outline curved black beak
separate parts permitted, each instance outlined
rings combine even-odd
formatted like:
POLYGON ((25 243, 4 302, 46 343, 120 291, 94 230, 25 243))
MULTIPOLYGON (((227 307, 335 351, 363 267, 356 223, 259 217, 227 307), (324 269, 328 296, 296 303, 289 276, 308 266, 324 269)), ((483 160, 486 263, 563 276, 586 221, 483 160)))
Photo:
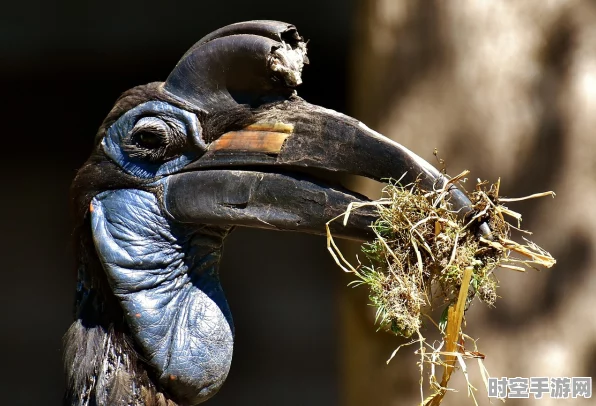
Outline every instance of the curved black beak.
MULTIPOLYGON (((293 25, 269 21, 257 21, 232 25, 221 29, 201 40, 187 52, 170 75, 164 86, 165 91, 208 114, 223 111, 242 102, 253 106, 254 124, 240 130, 224 134, 210 144, 202 157, 187 166, 185 172, 167 178, 164 196, 164 206, 171 215, 180 221, 202 224, 227 224, 324 234, 326 222, 344 211, 351 202, 367 202, 368 198, 328 183, 325 174, 331 172, 358 175, 381 181, 400 178, 404 184, 417 181, 426 189, 441 189, 449 182, 436 168, 403 146, 377 133, 351 117, 306 102, 294 94, 293 87, 299 84, 302 66, 306 63, 306 46, 293 25), (304 174, 316 170, 318 175, 314 177, 304 174)), ((334 230, 337 236, 366 241, 372 234, 369 225, 375 218, 373 210, 363 209, 351 216, 347 227, 334 230)), ((463 192, 453 185, 448 185, 452 208, 464 216, 471 211, 471 202, 463 192)), ((491 232, 486 225, 481 225, 481 232, 487 236, 491 232)))
MULTIPOLYGON (((382 136, 351 117, 310 104, 296 97, 256 113, 258 121, 244 130, 227 133, 209 145, 208 151, 199 159, 187 166, 184 173, 172 176, 168 179, 165 191, 165 207, 172 216, 180 221, 204 224, 226 224, 323 234, 328 220, 342 213, 350 203, 361 203, 369 201, 366 197, 329 183, 324 174, 332 172, 364 176, 376 180, 401 179, 402 184, 418 181, 425 189, 442 189, 448 181, 435 167, 401 145, 382 136)), ((334 225, 334 235, 350 239, 365 240, 373 236, 369 226, 376 217, 372 208, 366 207, 354 212, 345 228, 339 224, 334 225)), ((463 192, 453 185, 449 185, 450 201, 454 209, 464 216, 471 210, 471 202, 463 192)))

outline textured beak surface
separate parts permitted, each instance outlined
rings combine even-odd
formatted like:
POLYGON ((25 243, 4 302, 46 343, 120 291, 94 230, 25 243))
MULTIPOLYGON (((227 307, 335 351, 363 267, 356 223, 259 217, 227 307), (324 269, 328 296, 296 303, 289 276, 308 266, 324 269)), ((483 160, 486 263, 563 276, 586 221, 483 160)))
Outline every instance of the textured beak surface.
MULTIPOLYGON (((293 98, 292 100, 277 104, 257 114, 258 122, 242 130, 227 133, 211 143, 206 154, 185 168, 186 172, 170 177, 165 194, 167 211, 180 221, 204 224, 224 224, 297 231, 320 234, 325 233, 325 222, 344 212, 350 203, 369 201, 366 197, 328 183, 325 174, 338 173, 364 176, 379 181, 400 178, 403 185, 418 180, 424 188, 443 188, 447 180, 440 172, 427 162, 401 145, 382 136, 351 117, 293 98), (306 173, 317 173, 314 177, 306 173)), ((372 208, 361 208, 351 215, 347 227, 340 226, 333 232, 346 238, 364 240, 373 236, 369 226, 375 218, 372 208)), ((450 190, 453 208, 465 215, 470 209, 470 201, 462 191, 451 185, 450 190)))
MULTIPOLYGON (((186 166, 183 173, 168 177, 164 200, 166 208, 175 219, 200 224, 230 224, 319 233, 324 233, 326 221, 345 210, 350 202, 367 202, 367 198, 341 188, 332 186, 326 181, 331 173, 359 175, 380 181, 399 178, 404 185, 418 180, 424 189, 443 188, 448 180, 429 163, 399 144, 382 136, 351 117, 306 102, 295 95, 294 88, 301 83, 302 67, 307 64, 306 43, 291 24, 272 21, 253 21, 225 27, 201 39, 183 56, 164 84, 164 91, 194 106, 206 114, 231 114, 240 104, 250 107, 254 119, 253 124, 238 131, 225 133, 209 144, 206 151, 200 158, 186 166)), ((337 235, 363 240, 370 236, 369 224, 374 218, 371 210, 363 209, 360 217, 351 216, 353 223, 337 235)), ((463 216, 471 210, 469 198, 455 186, 449 186, 453 208, 463 216)))

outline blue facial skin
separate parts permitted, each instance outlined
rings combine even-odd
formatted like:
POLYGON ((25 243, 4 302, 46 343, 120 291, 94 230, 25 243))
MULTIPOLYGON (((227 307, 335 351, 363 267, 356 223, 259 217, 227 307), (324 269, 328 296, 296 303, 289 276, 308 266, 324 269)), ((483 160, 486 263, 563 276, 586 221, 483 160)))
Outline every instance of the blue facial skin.
MULTIPOLYGON (((162 212, 159 201, 153 193, 136 189, 123 189, 103 192, 94 197, 91 203, 91 226, 96 251, 106 273, 111 289, 122 306, 129 326, 144 359, 155 370, 161 386, 185 404, 197 404, 214 395, 226 379, 231 362, 233 347, 233 324, 229 308, 218 278, 218 270, 223 240, 232 227, 212 227, 182 224, 162 212)), ((197 118, 192 114, 160 102, 148 102, 126 113, 109 129, 103 143, 104 152, 128 173, 144 179, 158 179, 148 185, 157 189, 168 181, 167 175, 178 171, 194 158, 189 153, 161 163, 144 162, 132 158, 120 147, 139 118, 167 114, 183 123, 189 140, 199 147, 204 147, 197 118)))
POLYGON ((123 142, 140 118, 151 116, 165 116, 176 120, 185 130, 187 138, 200 154, 205 151, 206 145, 201 136, 201 127, 195 114, 188 112, 161 101, 150 101, 142 104, 124 114, 108 129, 106 135, 102 141, 102 146, 106 154, 129 174, 145 179, 150 179, 171 174, 176 172, 198 157, 197 152, 189 152, 166 162, 149 162, 129 156, 122 148, 123 142))

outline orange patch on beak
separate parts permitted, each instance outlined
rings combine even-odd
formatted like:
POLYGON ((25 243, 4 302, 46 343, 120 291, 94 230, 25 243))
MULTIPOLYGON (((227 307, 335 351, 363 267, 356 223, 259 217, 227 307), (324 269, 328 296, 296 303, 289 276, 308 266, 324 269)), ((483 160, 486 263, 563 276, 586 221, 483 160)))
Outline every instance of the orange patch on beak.
POLYGON ((230 151, 239 151, 258 152, 276 154, 280 151, 284 142, 293 132, 293 125, 280 122, 263 122, 250 125, 239 131, 234 131, 223 134, 221 137, 211 143, 208 150, 213 151, 223 150, 230 151))

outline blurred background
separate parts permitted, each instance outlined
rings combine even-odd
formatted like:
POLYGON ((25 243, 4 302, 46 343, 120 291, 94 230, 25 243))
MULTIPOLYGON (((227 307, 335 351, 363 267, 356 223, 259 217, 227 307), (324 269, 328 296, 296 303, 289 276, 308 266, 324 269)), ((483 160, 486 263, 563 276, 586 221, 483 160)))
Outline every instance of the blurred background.
MULTIPOLYGON (((3 134, 1 255, 4 262, 0 287, 0 343, 4 366, 0 372, 0 392, 5 405, 60 405, 62 393, 61 337, 71 323, 75 277, 70 238, 72 224, 68 199, 69 183, 90 152, 96 130, 119 94, 132 86, 165 79, 181 55, 199 38, 224 24, 253 19, 275 19, 293 23, 309 41, 309 60, 299 94, 308 101, 352 115, 434 163, 433 150, 437 147, 451 175, 470 168, 472 179, 502 180, 501 193, 513 197, 554 189, 558 196, 511 205, 525 216, 523 226, 535 232, 534 240, 559 259, 554 269, 523 274, 499 270, 501 297, 493 310, 474 304, 467 314, 469 334, 476 338, 491 376, 595 376, 596 367, 596 256, 596 2, 587 0, 463 1, 396 0, 268 1, 149 1, 13 2, 3 4, 0 29, 3 134)), ((229 380, 209 405, 415 405, 419 400, 417 358, 410 347, 402 350, 388 366, 385 361, 402 340, 375 330, 366 290, 346 288, 352 278, 337 268, 326 252, 324 238, 239 229, 227 241, 221 276, 236 323, 236 346, 229 380)), ((591 400, 544 400, 507 401, 511 405, 593 404, 591 400)), ((461 378, 453 381, 460 394, 447 394, 444 405, 469 405, 461 378)), ((374 198, 379 195, 379 186, 358 180, 345 180, 374 198)), ((489 404, 476 368, 470 367, 481 405, 489 404)))

